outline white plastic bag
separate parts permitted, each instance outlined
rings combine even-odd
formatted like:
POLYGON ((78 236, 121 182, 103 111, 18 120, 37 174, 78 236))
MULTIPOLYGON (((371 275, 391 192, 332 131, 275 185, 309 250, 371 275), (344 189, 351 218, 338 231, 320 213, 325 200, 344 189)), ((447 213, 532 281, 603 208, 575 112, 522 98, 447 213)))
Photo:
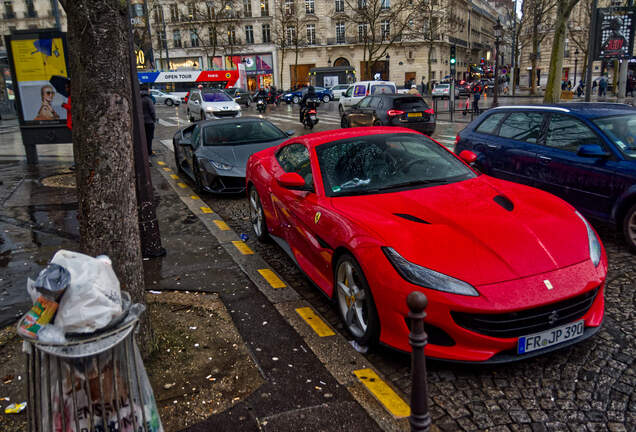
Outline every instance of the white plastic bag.
POLYGON ((105 256, 99 256, 95 258, 82 254, 65 250, 59 250, 50 262, 64 266, 71 274, 71 280, 70 285, 61 300, 55 319, 54 324, 66 333, 91 333, 106 326, 122 314, 122 302, 119 282, 113 270, 110 259, 105 256))

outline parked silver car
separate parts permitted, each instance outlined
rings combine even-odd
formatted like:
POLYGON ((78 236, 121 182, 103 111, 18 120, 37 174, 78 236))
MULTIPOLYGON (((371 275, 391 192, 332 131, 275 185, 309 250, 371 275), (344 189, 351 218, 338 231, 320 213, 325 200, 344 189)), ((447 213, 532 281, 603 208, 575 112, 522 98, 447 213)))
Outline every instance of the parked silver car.
POLYGON ((178 106, 181 102, 181 99, 177 96, 162 92, 163 91, 153 89, 149 91, 151 95, 155 100, 155 103, 163 103, 169 106, 176 105, 178 106))
POLYGON ((187 109, 187 113, 188 119, 192 122, 200 120, 226 118, 231 118, 240 117, 242 114, 240 105, 230 96, 225 91, 218 89, 192 89, 186 103, 187 109))

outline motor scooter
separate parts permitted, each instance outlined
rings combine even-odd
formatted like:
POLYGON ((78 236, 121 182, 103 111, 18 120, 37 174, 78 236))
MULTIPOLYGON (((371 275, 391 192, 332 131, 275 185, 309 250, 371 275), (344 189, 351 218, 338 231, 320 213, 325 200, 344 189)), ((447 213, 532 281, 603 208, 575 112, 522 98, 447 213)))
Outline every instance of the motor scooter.
POLYGON ((319 100, 313 99, 308 99, 306 103, 304 115, 303 120, 303 126, 308 129, 312 129, 319 121, 317 114, 317 108, 320 104, 319 100))
POLYGON ((262 98, 258 98, 256 102, 256 107, 258 112, 263 113, 266 111, 266 104, 264 99, 262 98))

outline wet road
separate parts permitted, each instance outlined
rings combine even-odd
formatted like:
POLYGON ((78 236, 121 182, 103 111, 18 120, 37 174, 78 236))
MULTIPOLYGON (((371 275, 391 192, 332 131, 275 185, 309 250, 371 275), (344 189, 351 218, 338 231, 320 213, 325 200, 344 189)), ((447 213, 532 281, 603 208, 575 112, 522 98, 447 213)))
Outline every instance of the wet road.
MULTIPOLYGON (((435 424, 442 430, 540 431, 547 430, 580 431, 593 430, 632 431, 636 425, 635 323, 636 261, 616 234, 599 226, 602 239, 607 249, 610 265, 606 293, 606 315, 603 329, 594 338, 569 348, 515 364, 496 366, 467 366, 436 362, 429 362, 429 391, 432 396, 431 412, 435 424)), ((305 299, 328 320, 332 327, 344 333, 334 306, 300 272, 282 250, 272 244, 259 243, 252 237, 247 200, 243 197, 217 197, 208 195, 202 198, 239 234, 244 233, 249 236, 247 243, 305 299)), ((372 364, 404 394, 410 394, 410 357, 381 347, 366 355, 372 364)), ((161 119, 156 136, 167 145, 155 145, 157 150, 165 155, 164 160, 171 162, 171 138, 177 128, 187 125, 184 107, 175 108, 157 107, 161 119)), ((297 136, 307 133, 299 123, 297 107, 284 105, 269 108, 264 116, 284 130, 295 129, 297 136)), ((320 122, 314 132, 339 128, 337 104, 333 102, 319 107, 320 122)), ((466 125, 440 122, 433 137, 452 149, 455 135, 466 125)), ((254 115, 254 108, 246 112, 254 115)))

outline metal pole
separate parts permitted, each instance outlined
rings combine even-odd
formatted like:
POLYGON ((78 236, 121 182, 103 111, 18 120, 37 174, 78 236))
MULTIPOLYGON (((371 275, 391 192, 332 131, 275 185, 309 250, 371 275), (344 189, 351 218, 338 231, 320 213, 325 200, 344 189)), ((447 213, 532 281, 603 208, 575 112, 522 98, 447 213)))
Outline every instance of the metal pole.
POLYGON ((517 21, 516 23, 517 13, 516 15, 517 7, 517 0, 514 1, 513 22, 513 40, 512 59, 511 63, 512 67, 511 77, 512 95, 515 95, 516 71, 516 50, 517 46, 516 31, 516 27, 517 21))
POLYGON ((428 301, 425 295, 417 290, 409 294, 407 298, 407 305, 410 311, 408 317, 411 323, 411 331, 409 335, 409 342, 412 348, 412 361, 411 365, 412 373, 411 404, 411 413, 409 420, 412 432, 429 432, 431 425, 431 419, 428 409, 428 400, 427 377, 424 350, 427 343, 427 335, 424 330, 424 319, 426 315, 425 311, 428 301))
POLYGON ((143 257, 148 258, 163 256, 167 253, 162 246, 154 201, 154 196, 148 161, 149 157, 147 152, 145 128, 143 126, 143 115, 141 103, 139 83, 134 58, 133 33, 132 24, 129 24, 129 58, 132 95, 132 109, 133 139, 136 185, 138 206, 140 238, 143 257))
POLYGON ((585 101, 590 103, 592 90, 593 70, 593 64, 594 58, 596 53, 594 48, 595 42, 595 37, 597 25, 597 14, 598 0, 594 0, 592 7, 592 14, 590 26, 590 30, 588 42, 588 56, 586 68, 585 95, 585 101))
MULTIPOLYGON (((574 81, 573 88, 576 87, 577 71, 578 58, 576 57, 575 58, 575 64, 574 77, 574 81)), ((577 52, 575 55, 576 56, 578 54, 577 52)))
POLYGON ((495 61, 495 75, 494 94, 493 98, 492 107, 497 107, 498 105, 499 78, 499 44, 500 46, 499 38, 496 38, 495 43, 496 54, 495 61))
POLYGON ((51 5, 52 11, 55 21, 55 27, 58 31, 62 31, 60 20, 60 16, 58 4, 58 0, 51 0, 51 5))
POLYGON ((163 30, 163 44, 165 49, 167 65, 166 63, 166 70, 170 71, 170 60, 167 41, 167 33, 165 20, 164 11, 162 6, 160 6, 161 8, 161 15, 163 30))

